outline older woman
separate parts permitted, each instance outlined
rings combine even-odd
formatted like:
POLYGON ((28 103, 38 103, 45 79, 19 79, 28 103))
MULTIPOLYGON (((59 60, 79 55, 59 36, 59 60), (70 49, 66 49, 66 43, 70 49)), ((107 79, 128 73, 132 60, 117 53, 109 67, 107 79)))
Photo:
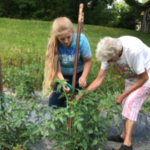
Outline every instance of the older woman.
MULTIPOLYGON (((123 37, 116 38, 106 37, 99 42, 97 46, 96 52, 96 56, 98 60, 102 62, 101 64, 101 68, 96 79, 88 86, 87 90, 92 91, 96 90, 102 83, 107 73, 110 66, 112 66, 117 73, 125 79, 125 92, 120 95, 116 97, 116 104, 122 104, 123 127, 123 131, 121 135, 112 136, 108 137, 108 140, 112 141, 121 142, 123 143, 119 150, 132 150, 131 136, 134 125, 137 119, 138 113, 150 90, 150 78, 149 80, 150 72, 150 48, 144 44, 141 40, 135 37, 129 36, 121 36, 123 37)), ((78 98, 79 100, 83 95, 78 98)))

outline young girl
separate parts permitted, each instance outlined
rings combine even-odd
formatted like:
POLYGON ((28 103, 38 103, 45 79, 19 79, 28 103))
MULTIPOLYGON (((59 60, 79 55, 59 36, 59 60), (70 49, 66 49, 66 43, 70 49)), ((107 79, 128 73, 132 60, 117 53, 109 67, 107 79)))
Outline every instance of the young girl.
MULTIPOLYGON (((59 17, 61 18, 58 18, 53 22, 51 36, 49 41, 47 50, 46 54, 45 67, 44 75, 43 90, 46 91, 51 86, 51 82, 56 78, 63 79, 61 80, 67 79, 68 84, 72 84, 73 71, 74 67, 75 51, 76 45, 77 33, 74 32, 74 28, 72 23, 68 18, 64 17, 59 17)), ((76 88, 82 88, 86 86, 86 78, 90 69, 92 63, 91 56, 91 52, 89 43, 86 37, 82 34, 80 36, 80 41, 78 59, 77 71, 76 82, 76 88)), ((66 106, 65 101, 66 101, 65 97, 58 99, 61 93, 57 93, 53 92, 49 99, 49 106, 53 106, 64 107, 66 106)), ((62 91, 68 92, 67 88, 63 87, 62 91)), ((58 83, 53 87, 51 87, 55 90, 56 90, 58 83)))

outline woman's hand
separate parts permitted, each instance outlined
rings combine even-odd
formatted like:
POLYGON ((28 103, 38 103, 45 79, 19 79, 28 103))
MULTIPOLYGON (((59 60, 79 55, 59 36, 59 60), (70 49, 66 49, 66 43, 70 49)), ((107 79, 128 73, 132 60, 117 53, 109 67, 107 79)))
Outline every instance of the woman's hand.
POLYGON ((87 83, 86 82, 86 78, 82 76, 79 78, 79 87, 84 88, 82 87, 86 87, 87 83))
POLYGON ((124 94, 125 93, 121 94, 120 95, 116 97, 117 102, 115 103, 118 105, 120 105, 125 97, 124 94))
POLYGON ((83 94, 79 95, 76 95, 75 98, 77 100, 79 100, 85 95, 83 94))

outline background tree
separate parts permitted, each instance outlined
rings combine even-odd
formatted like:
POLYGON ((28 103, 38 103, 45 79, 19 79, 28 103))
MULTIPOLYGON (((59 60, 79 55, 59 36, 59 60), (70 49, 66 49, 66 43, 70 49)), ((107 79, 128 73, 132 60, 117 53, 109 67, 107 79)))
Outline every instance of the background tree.
POLYGON ((123 0, 119 2, 117 2, 115 3, 112 8, 112 12, 114 19, 109 25, 115 27, 125 28, 128 29, 132 29, 134 30, 136 26, 136 25, 141 19, 141 5, 143 5, 136 0, 123 0))
POLYGON ((117 1, 115 0, 62 0, 4 0, 0 0, 0 17, 18 18, 21 19, 37 19, 42 20, 51 21, 55 18, 62 16, 66 16, 71 19, 72 23, 77 23, 78 21, 78 15, 79 5, 80 3, 84 3, 84 11, 85 15, 84 22, 86 24, 96 25, 109 26, 125 28, 130 29, 135 29, 136 21, 136 20, 140 20, 141 8, 140 9, 141 4, 136 0, 125 0, 120 3, 113 3, 117 1), (108 5, 113 6, 112 10, 108 8, 108 5))
POLYGON ((128 5, 126 4, 124 0, 121 0, 121 1, 114 3, 111 10, 112 12, 113 17, 113 21, 109 22, 109 26, 118 27, 122 27, 120 23, 121 23, 121 19, 124 15, 124 14, 128 13, 129 9, 128 5))
POLYGON ((143 4, 149 1, 150 0, 142 0, 142 2, 143 4))

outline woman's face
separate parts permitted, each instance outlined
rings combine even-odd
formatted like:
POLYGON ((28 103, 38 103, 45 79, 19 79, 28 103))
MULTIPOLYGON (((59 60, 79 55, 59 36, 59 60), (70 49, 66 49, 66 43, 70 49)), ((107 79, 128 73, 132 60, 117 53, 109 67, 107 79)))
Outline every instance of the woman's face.
POLYGON ((112 62, 117 62, 121 56, 123 51, 123 48, 116 56, 106 62, 109 62, 107 63, 112 62))
POLYGON ((61 31, 57 37, 60 42, 66 47, 69 48, 72 42, 72 32, 68 30, 64 30, 62 31, 61 31))
POLYGON ((118 53, 115 57, 107 61, 110 62, 117 62, 119 59, 119 55, 118 53))

